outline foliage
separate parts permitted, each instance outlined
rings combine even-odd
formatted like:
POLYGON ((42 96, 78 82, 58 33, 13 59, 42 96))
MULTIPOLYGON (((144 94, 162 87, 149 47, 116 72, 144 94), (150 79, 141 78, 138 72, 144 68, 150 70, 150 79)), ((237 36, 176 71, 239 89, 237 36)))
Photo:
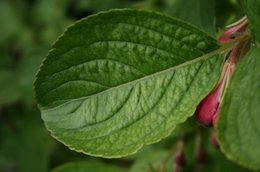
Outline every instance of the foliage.
POLYGON ((257 123, 259 119, 259 64, 256 59, 259 54, 259 16, 256 15, 260 8, 257 0, 242 0, 238 3, 234 0, 186 0, 184 4, 182 0, 56 0, 12 0, 14 1, 2 0, 0 4, 0 57, 0 172, 38 172, 89 171, 170 172, 179 168, 175 158, 181 153, 185 153, 185 165, 180 167, 182 171, 249 171, 243 167, 260 171, 259 133, 257 123), (220 76, 226 56, 237 42, 231 42, 222 44, 215 40, 223 31, 225 26, 241 18, 245 13, 248 17, 250 31, 248 35, 252 34, 251 49, 238 65, 227 89, 216 128, 220 149, 209 143, 214 136, 213 129, 201 127, 192 116, 199 102, 214 88, 220 76), (122 157, 117 159, 110 159, 95 157, 72 151, 55 139, 46 131, 46 126, 53 136, 72 149, 91 155, 107 157, 122 157), (130 8, 136 10, 110 10, 116 8, 130 8), (33 92, 35 74, 38 70, 37 78, 33 92), (59 37, 58 41, 51 47, 52 43, 59 37), (47 56, 41 66, 42 60, 47 56))

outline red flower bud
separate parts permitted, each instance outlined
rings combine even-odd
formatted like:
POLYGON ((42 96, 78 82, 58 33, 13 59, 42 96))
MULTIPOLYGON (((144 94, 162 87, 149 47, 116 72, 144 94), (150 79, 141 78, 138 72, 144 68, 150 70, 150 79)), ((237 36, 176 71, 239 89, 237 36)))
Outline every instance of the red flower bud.
MULTIPOLYGON (((218 113, 219 115, 221 101, 223 97, 223 92, 225 87, 233 73, 236 64, 239 56, 241 52, 240 51, 244 43, 242 42, 238 42, 230 52, 228 55, 229 56, 223 69, 222 75, 220 79, 220 80, 215 88, 209 95, 204 98, 198 106, 195 113, 196 114, 196 118, 199 123, 204 126, 210 127, 211 126, 215 126, 218 118, 218 113)), ((239 21, 232 25, 219 39, 220 42, 228 42, 233 39, 235 38, 233 34, 239 33, 243 33, 246 30, 247 26, 247 19, 244 17, 239 21)))
POLYGON ((228 30, 224 32, 224 34, 223 35, 219 37, 219 42, 224 43, 225 43, 229 42, 237 37, 237 35, 238 35, 246 31, 248 23, 247 24, 247 19, 248 18, 244 17, 235 23, 229 26, 228 25, 228 30))
POLYGON ((220 41, 218 42, 225 43, 232 41, 234 38, 230 36, 232 35, 224 35, 220 37, 219 38, 218 40, 220 41))
POLYGON ((197 108, 196 113, 196 118, 198 122, 204 126, 208 127, 213 125, 213 117, 216 116, 219 111, 219 106, 221 95, 221 88, 222 84, 221 83, 201 102, 197 108))
POLYGON ((213 128, 214 127, 215 129, 217 121, 219 112, 220 111, 220 107, 218 107, 216 112, 213 116, 212 121, 213 128))

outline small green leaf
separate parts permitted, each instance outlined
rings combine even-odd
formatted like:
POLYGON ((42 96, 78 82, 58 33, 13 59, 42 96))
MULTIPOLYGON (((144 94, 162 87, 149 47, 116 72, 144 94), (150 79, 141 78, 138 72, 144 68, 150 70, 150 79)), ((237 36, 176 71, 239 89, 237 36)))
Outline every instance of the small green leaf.
POLYGON ((125 172, 128 170, 122 169, 120 168, 115 166, 107 165, 103 163, 93 162, 77 162, 73 163, 68 163, 64 165, 62 165, 58 167, 51 171, 54 172, 125 172))
POLYGON ((258 42, 260 42, 260 15, 259 17, 260 11, 260 1, 258 0, 241 0, 242 5, 247 16, 249 21, 249 25, 253 35, 258 42))
POLYGON ((223 63, 223 56, 218 54, 222 50, 214 39, 203 32, 179 20, 156 13, 132 10, 114 10, 107 12, 103 12, 84 19, 69 28, 56 43, 42 65, 35 83, 36 98, 42 113, 42 117, 47 127, 51 131, 53 136, 74 150, 97 156, 112 157, 119 157, 134 153, 144 145, 156 142, 169 135, 176 125, 183 122, 193 114, 197 105, 212 89, 218 80, 223 63))
POLYGON ((223 104, 218 121, 217 126, 217 135, 222 149, 228 158, 246 167, 249 167, 256 170, 260 170, 260 127, 259 123, 260 119, 260 72, 259 68, 260 64, 260 49, 253 48, 238 66, 233 76, 230 87, 227 90, 223 104))

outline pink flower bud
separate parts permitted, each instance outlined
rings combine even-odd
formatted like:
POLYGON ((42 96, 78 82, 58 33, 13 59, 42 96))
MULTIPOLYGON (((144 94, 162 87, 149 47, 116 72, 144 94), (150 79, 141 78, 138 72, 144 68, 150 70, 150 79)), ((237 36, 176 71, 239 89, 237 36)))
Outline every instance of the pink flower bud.
POLYGON ((244 32, 247 26, 247 20, 243 20, 245 21, 242 21, 239 23, 231 27, 226 31, 225 30, 224 35, 231 35, 237 32, 242 32, 240 33, 244 32))
POLYGON ((215 129, 217 121, 219 112, 220 111, 220 107, 218 107, 216 113, 213 115, 212 124, 215 129))
POLYGON ((225 31, 223 35, 219 37, 219 42, 222 43, 226 43, 231 41, 237 37, 237 35, 238 35, 245 32, 247 28, 248 22, 247 24, 247 19, 248 18, 244 17, 235 23, 229 26, 227 31, 225 31))
MULTIPOLYGON (((240 42, 236 44, 235 45, 233 49, 232 49, 228 55, 228 58, 223 69, 221 77, 219 82, 215 88, 209 95, 204 98, 198 106, 195 113, 197 121, 202 125, 207 127, 211 127, 216 125, 220 108, 221 101, 223 97, 223 91, 225 87, 233 73, 237 62, 241 52, 240 51, 243 46, 244 42, 240 42)), ((243 29, 244 31, 247 26, 247 22, 246 20, 241 23, 239 23, 231 28, 227 31, 226 30, 225 34, 229 34, 243 29)), ((227 35, 223 35, 223 36, 219 38, 221 40, 225 42, 233 38, 231 38, 227 35)))
POLYGON ((222 87, 223 79, 214 90, 205 98, 203 100, 199 105, 197 108, 196 113, 195 111, 197 121, 202 125, 208 127, 212 126, 213 124, 213 117, 216 116, 219 111, 219 105, 222 91, 222 87))
POLYGON ((233 40, 233 39, 234 38, 229 35, 224 35, 220 37, 218 38, 220 39, 218 39, 220 43, 225 43, 229 42, 233 40))

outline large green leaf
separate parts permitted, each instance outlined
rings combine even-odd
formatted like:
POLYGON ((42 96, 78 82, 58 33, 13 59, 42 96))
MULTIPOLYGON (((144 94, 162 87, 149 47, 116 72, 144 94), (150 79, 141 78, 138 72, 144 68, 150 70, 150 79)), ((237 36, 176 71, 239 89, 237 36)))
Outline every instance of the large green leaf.
POLYGON ((115 166, 107 165, 103 163, 95 162, 77 162, 73 163, 68 163, 64 165, 62 165, 58 167, 51 171, 54 172, 125 172, 127 171, 123 169, 115 166))
POLYGON ((241 0, 242 4, 242 5, 247 16, 249 21, 249 25, 252 32, 252 33, 257 41, 260 42, 260 10, 260 1, 258 0, 241 0))
POLYGON ((68 29, 56 43, 42 65, 35 83, 36 98, 42 113, 42 117, 53 136, 74 150, 97 156, 112 157, 120 157, 136 152, 142 145, 156 142, 169 135, 175 126, 184 121, 193 114, 196 107, 203 97, 209 93, 217 82, 223 63, 223 56, 218 54, 220 50, 216 41, 203 32, 181 21, 157 13, 132 10, 115 10, 97 14, 82 20, 68 29))
POLYGON ((232 80, 231 84, 227 91, 221 112, 219 118, 217 125, 217 133, 220 144, 222 149, 228 157, 228 158, 245 166, 258 170, 260 170, 260 127, 259 123, 260 119, 260 72, 259 68, 260 64, 260 48, 253 48, 248 54, 237 68, 232 80))

